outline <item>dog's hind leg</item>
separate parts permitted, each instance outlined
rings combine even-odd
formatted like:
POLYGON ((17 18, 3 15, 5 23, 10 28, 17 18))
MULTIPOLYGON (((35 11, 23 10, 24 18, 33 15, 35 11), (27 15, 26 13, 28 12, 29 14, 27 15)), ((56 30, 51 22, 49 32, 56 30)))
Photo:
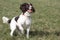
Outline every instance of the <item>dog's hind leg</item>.
POLYGON ((16 23, 12 22, 10 24, 10 31, 11 29, 10 35, 13 36, 13 34, 16 28, 16 23))
POLYGON ((13 36, 13 33, 15 29, 13 31, 12 29, 10 35, 13 36))
POLYGON ((16 26, 9 26, 12 27, 11 30, 10 35, 13 36, 13 34, 16 28, 16 26))

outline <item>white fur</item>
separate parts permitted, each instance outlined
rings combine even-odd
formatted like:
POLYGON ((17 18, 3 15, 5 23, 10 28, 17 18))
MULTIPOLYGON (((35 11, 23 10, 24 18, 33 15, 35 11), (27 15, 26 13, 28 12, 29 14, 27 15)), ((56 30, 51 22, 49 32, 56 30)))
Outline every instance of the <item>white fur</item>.
MULTIPOLYGON (((23 14, 20 15, 16 23, 15 18, 15 17, 11 20, 10 27, 11 30, 10 35, 13 36, 13 32, 15 31, 17 25, 19 29, 20 31, 21 29, 21 33, 24 34, 24 30, 23 26, 26 25, 27 29, 27 34, 26 35, 28 39, 29 37, 29 33, 31 22, 31 17, 30 16, 31 14, 27 12, 25 12, 23 16, 23 14)), ((9 19, 6 17, 1 18, 3 19, 3 23, 7 23, 9 19)))
POLYGON ((9 18, 8 18, 4 16, 3 18, 2 16, 3 23, 8 23, 9 18))

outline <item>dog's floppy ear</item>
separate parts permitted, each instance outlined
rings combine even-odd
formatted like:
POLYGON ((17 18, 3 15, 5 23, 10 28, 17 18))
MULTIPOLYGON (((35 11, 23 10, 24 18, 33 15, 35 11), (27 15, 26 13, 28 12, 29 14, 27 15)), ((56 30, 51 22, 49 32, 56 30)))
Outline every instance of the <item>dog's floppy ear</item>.
POLYGON ((35 9, 31 3, 30 4, 32 7, 31 11, 32 9, 32 12, 35 12, 35 9))
POLYGON ((31 10, 33 11, 31 12, 35 12, 35 8, 33 6, 31 10))
POLYGON ((23 13, 25 13, 29 8, 29 7, 28 3, 24 3, 20 5, 20 8, 23 13))
POLYGON ((26 5, 22 4, 20 6, 21 11, 24 13, 25 11, 25 6, 26 5))

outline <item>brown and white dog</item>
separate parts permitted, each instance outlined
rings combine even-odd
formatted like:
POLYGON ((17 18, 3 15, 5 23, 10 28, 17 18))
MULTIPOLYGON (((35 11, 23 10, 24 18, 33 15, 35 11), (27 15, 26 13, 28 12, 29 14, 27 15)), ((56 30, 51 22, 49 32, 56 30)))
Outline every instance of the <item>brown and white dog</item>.
POLYGON ((30 18, 31 14, 31 13, 35 12, 35 10, 32 4, 30 3, 24 3, 20 5, 20 8, 22 12, 21 15, 20 15, 16 17, 12 17, 14 18, 10 19, 4 16, 2 17, 3 23, 9 23, 10 25, 10 31, 11 29, 10 35, 13 36, 13 32, 15 31, 17 25, 20 31, 21 30, 22 35, 24 32, 24 28, 23 28, 25 24, 27 28, 26 27, 27 31, 27 35, 26 35, 28 39, 29 37, 29 33, 31 22, 31 16, 30 18))

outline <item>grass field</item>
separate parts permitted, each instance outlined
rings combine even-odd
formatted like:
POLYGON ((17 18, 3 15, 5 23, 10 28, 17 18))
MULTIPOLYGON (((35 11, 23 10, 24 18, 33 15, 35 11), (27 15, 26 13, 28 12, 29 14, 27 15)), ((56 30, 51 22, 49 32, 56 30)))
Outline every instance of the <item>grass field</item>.
POLYGON ((60 40, 60 0, 0 0, 0 40, 60 40), (21 11, 19 8, 21 6, 19 5, 26 2, 28 2, 29 4, 29 2, 33 4, 36 10, 36 12, 32 14, 32 23, 30 33, 30 39, 27 39, 25 34, 22 36, 18 34, 17 31, 17 29, 15 35, 17 33, 17 36, 12 37, 9 35, 10 33, 9 25, 7 24, 3 24, 2 21, 2 17, 5 16, 9 17, 11 20, 12 17, 20 15, 21 11))

